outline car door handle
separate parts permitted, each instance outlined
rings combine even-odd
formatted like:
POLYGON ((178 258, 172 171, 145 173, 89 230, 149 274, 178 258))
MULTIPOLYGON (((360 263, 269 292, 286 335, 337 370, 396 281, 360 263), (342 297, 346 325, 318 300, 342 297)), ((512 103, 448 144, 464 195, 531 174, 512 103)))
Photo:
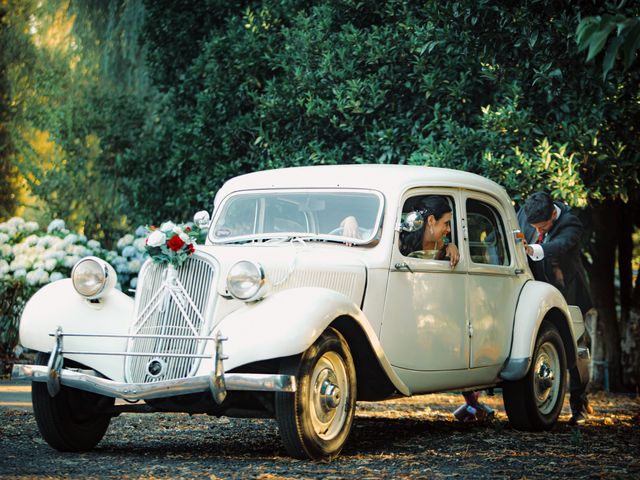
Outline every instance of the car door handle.
POLYGON ((403 262, 399 262, 394 265, 394 268, 397 270, 406 270, 413 274, 414 273, 413 271, 407 263, 403 262))

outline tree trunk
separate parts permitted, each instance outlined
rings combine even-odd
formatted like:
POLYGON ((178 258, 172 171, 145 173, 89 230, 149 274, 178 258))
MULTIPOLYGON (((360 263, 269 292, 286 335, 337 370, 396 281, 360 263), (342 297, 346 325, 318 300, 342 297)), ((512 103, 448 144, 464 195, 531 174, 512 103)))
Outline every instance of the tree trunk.
POLYGON ((596 343, 602 347, 603 357, 599 358, 600 354, 595 352, 598 356, 594 356, 594 385, 603 387, 604 375, 608 376, 609 387, 613 390, 618 390, 622 387, 620 361, 621 357, 620 346, 620 336, 615 305, 615 291, 614 278, 618 225, 614 214, 616 205, 610 201, 594 204, 592 210, 592 221, 594 236, 592 247, 591 288, 594 305, 598 312, 598 323, 596 343))
MULTIPOLYGON (((629 313, 621 331, 622 371, 622 379, 625 386, 629 389, 638 392, 640 391, 640 276, 637 276, 629 301, 629 313)), ((638 224, 640 219, 638 207, 634 208, 634 204, 628 205, 631 221, 631 227, 638 224)), ((631 270, 631 277, 633 273, 631 270)))

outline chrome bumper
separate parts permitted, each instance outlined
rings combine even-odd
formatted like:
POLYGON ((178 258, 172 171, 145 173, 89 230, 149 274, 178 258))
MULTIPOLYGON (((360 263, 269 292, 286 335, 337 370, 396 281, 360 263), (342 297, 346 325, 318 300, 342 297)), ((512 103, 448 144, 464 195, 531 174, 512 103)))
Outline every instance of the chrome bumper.
MULTIPOLYGON (((82 371, 66 369, 61 369, 58 376, 61 385, 79 389, 103 395, 132 401, 167 397, 186 394, 204 392, 210 389, 218 404, 223 400, 227 391, 241 390, 248 391, 268 391, 291 392, 296 391, 295 376, 279 375, 234 373, 222 375, 224 382, 220 388, 214 380, 214 373, 210 376, 201 376, 144 384, 137 384, 112 381, 95 375, 86 370, 82 371)), ((49 366, 31 365, 14 365, 12 374, 12 378, 29 378, 33 381, 42 382, 48 382, 50 378, 49 366)))
POLYGON ((146 383, 135 383, 117 382, 98 376, 93 370, 71 369, 62 368, 63 362, 63 353, 90 353, 88 352, 67 352, 63 350, 62 340, 65 335, 60 328, 51 335, 55 337, 55 343, 47 365, 14 365, 11 378, 29 378, 33 381, 46 382, 49 394, 53 397, 57 395, 62 385, 103 395, 132 401, 159 398, 210 391, 216 403, 221 404, 224 400, 228 391, 261 391, 296 392, 296 376, 270 374, 230 373, 225 374, 222 361, 226 359, 222 351, 222 344, 226 339, 219 332, 213 339, 215 343, 215 369, 210 375, 206 375, 146 383))

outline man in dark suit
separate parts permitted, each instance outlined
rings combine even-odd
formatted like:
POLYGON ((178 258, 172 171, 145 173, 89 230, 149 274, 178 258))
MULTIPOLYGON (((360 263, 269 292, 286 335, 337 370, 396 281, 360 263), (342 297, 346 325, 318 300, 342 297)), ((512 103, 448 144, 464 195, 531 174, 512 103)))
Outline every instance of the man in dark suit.
MULTIPOLYGON (((536 280, 548 282, 560 290, 569 305, 576 305, 581 309, 583 316, 593 307, 586 274, 580 254, 580 246, 583 229, 582 223, 571 211, 569 207, 559 202, 554 202, 546 192, 536 192, 529 197, 518 213, 518 219, 520 227, 525 236, 525 247, 529 260, 529 265, 536 280)), ((587 381, 581 382, 577 366, 570 369, 570 402, 572 413, 570 424, 584 424, 592 410, 589 405, 586 393, 587 381)), ((584 341, 589 344, 588 334, 585 330, 584 341)))

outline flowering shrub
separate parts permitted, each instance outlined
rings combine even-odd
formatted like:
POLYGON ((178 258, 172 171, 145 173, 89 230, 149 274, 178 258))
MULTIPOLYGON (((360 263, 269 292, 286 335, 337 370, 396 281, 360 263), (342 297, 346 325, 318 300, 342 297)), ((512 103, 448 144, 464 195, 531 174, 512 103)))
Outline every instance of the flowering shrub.
POLYGON ((99 242, 67 230, 64 220, 56 219, 51 222, 45 231, 35 222, 25 222, 22 218, 16 217, 0 224, 0 329, 0 375, 3 369, 2 364, 12 358, 17 340, 19 318, 26 302, 39 288, 48 283, 69 277, 72 267, 83 257, 92 255, 104 259, 114 267, 118 275, 118 287, 126 293, 136 288, 138 272, 147 255, 145 248, 145 240, 148 230, 140 226, 133 235, 129 234, 119 239, 114 250, 104 249, 99 242))
POLYGON ((160 264, 170 264, 176 267, 180 267, 184 262, 195 250, 195 242, 199 234, 186 225, 177 225, 171 222, 165 222, 158 228, 152 226, 149 229, 150 233, 146 240, 146 249, 153 261, 160 264))

